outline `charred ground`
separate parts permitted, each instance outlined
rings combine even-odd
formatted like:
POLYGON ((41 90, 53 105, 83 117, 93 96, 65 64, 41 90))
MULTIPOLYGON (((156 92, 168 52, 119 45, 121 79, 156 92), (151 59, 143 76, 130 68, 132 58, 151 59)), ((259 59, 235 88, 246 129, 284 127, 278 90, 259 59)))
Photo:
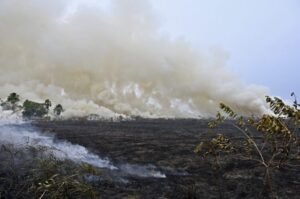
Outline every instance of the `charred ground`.
MULTIPOLYGON (((256 166, 256 162, 236 159, 227 162, 219 173, 214 172, 210 165, 207 161, 196 155, 193 151, 195 147, 200 141, 207 140, 214 136, 217 131, 235 139, 239 140, 241 136, 235 128, 229 124, 223 124, 211 133, 207 126, 208 120, 200 120, 184 119, 170 120, 162 119, 142 120, 116 122, 86 121, 38 121, 33 124, 43 132, 48 133, 54 133, 57 139, 62 140, 67 140, 73 143, 82 145, 94 152, 103 157, 107 157, 116 165, 126 163, 144 165, 153 165, 157 166, 159 170, 166 174, 167 178, 144 178, 129 176, 127 178, 127 183, 117 181, 113 179, 98 180, 94 182, 101 194, 102 198, 220 198, 250 198, 265 197, 262 192, 263 180, 261 168, 256 166)), ((300 175, 299 169, 292 171, 278 173, 274 178, 278 195, 284 198, 297 198, 300 193, 300 175)), ((103 170, 102 176, 105 176, 107 171, 103 170)))

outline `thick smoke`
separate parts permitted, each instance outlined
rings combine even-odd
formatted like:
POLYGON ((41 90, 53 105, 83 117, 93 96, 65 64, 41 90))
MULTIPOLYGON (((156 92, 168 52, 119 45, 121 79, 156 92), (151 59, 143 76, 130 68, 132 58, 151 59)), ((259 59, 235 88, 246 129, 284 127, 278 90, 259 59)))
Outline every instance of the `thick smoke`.
POLYGON ((90 1, 83 3, 73 0, 62 1, 58 0, 45 1, 35 0, 0 0, 0 97, 6 96, 11 92, 17 92, 25 99, 43 100, 50 97, 54 102, 63 104, 66 109, 65 116, 83 115, 94 113, 104 116, 111 117, 119 114, 130 115, 138 115, 152 117, 196 117, 200 116, 205 117, 214 115, 218 107, 218 102, 223 102, 233 107, 241 113, 250 114, 260 114, 265 111, 264 96, 266 92, 263 88, 244 85, 240 80, 224 67, 224 60, 222 56, 208 56, 197 53, 185 42, 174 40, 161 36, 158 32, 158 28, 149 6, 145 1, 137 0, 112 0, 109 5, 102 6, 90 1))

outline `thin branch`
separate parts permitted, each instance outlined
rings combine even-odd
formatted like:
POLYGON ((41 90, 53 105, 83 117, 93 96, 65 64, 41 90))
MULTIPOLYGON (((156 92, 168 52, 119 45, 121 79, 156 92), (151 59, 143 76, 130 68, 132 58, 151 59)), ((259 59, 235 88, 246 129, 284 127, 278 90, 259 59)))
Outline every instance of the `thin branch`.
POLYGON ((45 190, 39 198, 40 199, 42 199, 44 196, 46 192, 45 190))
POLYGON ((233 122, 232 125, 236 128, 242 133, 243 133, 243 135, 247 137, 252 143, 259 155, 261 159, 261 163, 266 167, 268 167, 268 165, 267 165, 263 156, 255 141, 241 128, 235 124, 233 122))

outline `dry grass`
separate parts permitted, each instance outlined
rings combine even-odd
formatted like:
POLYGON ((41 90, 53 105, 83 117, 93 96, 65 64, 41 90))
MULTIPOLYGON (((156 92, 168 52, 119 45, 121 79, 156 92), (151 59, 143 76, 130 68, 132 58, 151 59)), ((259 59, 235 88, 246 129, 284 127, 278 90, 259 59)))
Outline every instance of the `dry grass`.
POLYGON ((52 155, 45 148, 37 147, 16 148, 14 145, 1 145, 0 156, 0 198, 47 198, 51 199, 62 198, 99 198, 99 194, 94 189, 91 182, 87 182, 84 177, 85 175, 96 174, 97 169, 89 165, 79 165, 69 161, 63 161, 56 158, 52 155))

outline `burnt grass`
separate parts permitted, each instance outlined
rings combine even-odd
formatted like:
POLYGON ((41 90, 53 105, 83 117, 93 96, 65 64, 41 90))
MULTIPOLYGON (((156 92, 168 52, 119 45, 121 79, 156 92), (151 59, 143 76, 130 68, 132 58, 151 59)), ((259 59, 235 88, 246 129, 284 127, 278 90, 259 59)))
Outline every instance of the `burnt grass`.
MULTIPOLYGON (((67 140, 75 144, 79 144, 84 146, 101 157, 107 157, 116 165, 127 163, 142 165, 154 165, 161 171, 166 174, 166 178, 145 178, 133 176, 126 177, 127 183, 117 181, 112 178, 105 178, 94 182, 94 186, 100 194, 102 198, 166 198, 194 199, 199 198, 267 198, 271 196, 263 188, 263 168, 256 163, 250 160, 243 160, 232 157, 223 160, 223 167, 218 171, 214 170, 208 160, 200 157, 193 152, 196 145, 200 142, 210 139, 218 133, 222 133, 231 138, 237 140, 241 139, 242 135, 231 125, 228 123, 223 124, 212 132, 207 126, 208 120, 176 119, 177 120, 157 119, 145 120, 142 119, 134 121, 108 122, 106 121, 40 121, 32 123, 43 132, 49 133, 53 133, 58 140, 67 140)), ((280 198, 299 198, 300 194, 300 168, 296 166, 296 169, 282 169, 274 173, 273 178, 273 186, 277 196, 280 198)), ((106 171, 104 169, 102 175, 106 175, 106 171)))

